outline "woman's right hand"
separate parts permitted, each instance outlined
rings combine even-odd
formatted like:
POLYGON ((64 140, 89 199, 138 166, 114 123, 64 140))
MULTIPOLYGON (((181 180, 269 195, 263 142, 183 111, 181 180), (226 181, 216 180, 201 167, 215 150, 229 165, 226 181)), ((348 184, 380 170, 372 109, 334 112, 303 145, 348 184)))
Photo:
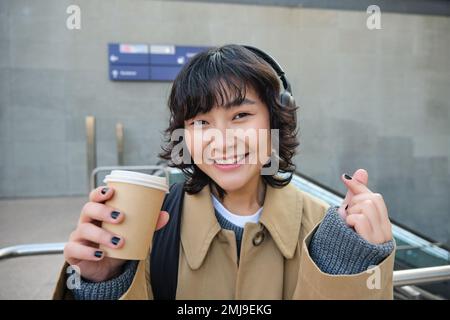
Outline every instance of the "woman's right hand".
MULTIPOLYGON (((110 199, 114 193, 114 189, 103 186, 92 190, 89 196, 89 201, 83 206, 78 223, 77 228, 71 234, 68 242, 64 248, 64 256, 66 261, 71 265, 75 265, 79 267, 82 277, 88 280, 95 282, 105 281, 120 275, 122 267, 126 260, 107 257, 104 252, 99 249, 99 245, 101 244, 110 248, 122 248, 126 240, 122 235, 112 234, 101 227, 102 221, 115 224, 121 223, 126 217, 126 213, 107 206, 103 203, 110 199)), ((169 214, 165 211, 161 211, 157 223, 156 230, 158 230, 166 225, 169 219, 169 214)))

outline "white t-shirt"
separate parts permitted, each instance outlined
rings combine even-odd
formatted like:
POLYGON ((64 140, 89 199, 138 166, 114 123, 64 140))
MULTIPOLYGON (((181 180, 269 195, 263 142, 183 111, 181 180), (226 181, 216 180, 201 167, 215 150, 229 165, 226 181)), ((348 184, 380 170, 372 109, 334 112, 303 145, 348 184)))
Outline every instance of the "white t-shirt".
POLYGON ((235 214, 226 209, 215 196, 211 194, 213 202, 214 207, 222 217, 223 217, 230 222, 242 228, 244 227, 246 223, 257 223, 259 220, 263 207, 257 210, 257 212, 251 215, 246 215, 244 216, 235 214))

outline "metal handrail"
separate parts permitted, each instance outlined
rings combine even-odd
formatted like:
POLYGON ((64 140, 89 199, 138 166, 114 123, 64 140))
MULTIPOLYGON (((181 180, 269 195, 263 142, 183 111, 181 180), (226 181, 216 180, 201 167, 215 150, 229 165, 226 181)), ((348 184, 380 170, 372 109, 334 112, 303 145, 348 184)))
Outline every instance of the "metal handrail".
POLYGON ((436 247, 443 248, 444 244, 440 242, 436 242, 434 243, 423 244, 413 245, 397 245, 396 247, 396 251, 407 250, 423 249, 425 248, 436 247))
POLYGON ((135 171, 144 170, 153 170, 153 175, 157 171, 165 174, 168 182, 169 178, 169 168, 165 166, 159 165, 142 165, 140 166, 104 166, 98 167, 93 170, 92 171, 90 178, 89 187, 90 185, 90 190, 94 189, 97 185, 96 186, 96 181, 98 173, 103 171, 122 170, 137 170, 135 171))
MULTIPOLYGON (((442 266, 402 270, 393 271, 393 283, 394 287, 400 286, 420 284, 430 283, 450 280, 450 265, 442 266)), ((34 255, 61 254, 63 251, 65 243, 59 243, 26 244, 7 247, 0 249, 0 260, 18 257, 34 255)))
POLYGON ((62 242, 58 243, 50 243, 32 244, 28 244, 18 245, 2 248, 0 250, 0 260, 18 257, 36 255, 59 254, 63 253, 64 245, 67 243, 62 242))
POLYGON ((422 268, 413 269, 401 270, 394 271, 393 280, 393 285, 398 286, 411 285, 438 282, 450 280, 450 264, 445 266, 441 266, 422 268))

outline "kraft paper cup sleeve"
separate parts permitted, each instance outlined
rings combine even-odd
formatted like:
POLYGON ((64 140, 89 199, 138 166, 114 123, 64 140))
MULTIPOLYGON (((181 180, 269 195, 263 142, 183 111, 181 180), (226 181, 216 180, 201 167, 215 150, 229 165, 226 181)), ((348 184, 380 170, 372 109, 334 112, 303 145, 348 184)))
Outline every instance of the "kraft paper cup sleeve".
MULTIPOLYGON (((125 239, 124 247, 120 248, 112 248, 102 245, 99 247, 105 252, 108 257, 130 260, 144 260, 150 252, 153 236, 161 207, 166 193, 164 190, 120 181, 108 181, 107 185, 113 187, 115 190, 113 197, 104 204, 123 212, 125 214, 125 218, 120 224, 102 223, 102 227, 113 234, 117 234, 125 239)), ((168 170, 165 170, 166 174, 166 182, 168 178, 168 170)))

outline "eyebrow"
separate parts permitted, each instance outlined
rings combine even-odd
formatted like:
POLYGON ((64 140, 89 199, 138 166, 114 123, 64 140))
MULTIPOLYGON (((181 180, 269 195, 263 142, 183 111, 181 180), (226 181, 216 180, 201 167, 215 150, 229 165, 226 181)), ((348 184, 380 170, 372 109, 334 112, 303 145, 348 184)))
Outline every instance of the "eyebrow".
POLYGON ((246 104, 255 104, 257 103, 253 100, 246 98, 245 98, 241 101, 243 102, 239 102, 239 100, 237 99, 228 103, 227 106, 231 107, 235 107, 246 104))

